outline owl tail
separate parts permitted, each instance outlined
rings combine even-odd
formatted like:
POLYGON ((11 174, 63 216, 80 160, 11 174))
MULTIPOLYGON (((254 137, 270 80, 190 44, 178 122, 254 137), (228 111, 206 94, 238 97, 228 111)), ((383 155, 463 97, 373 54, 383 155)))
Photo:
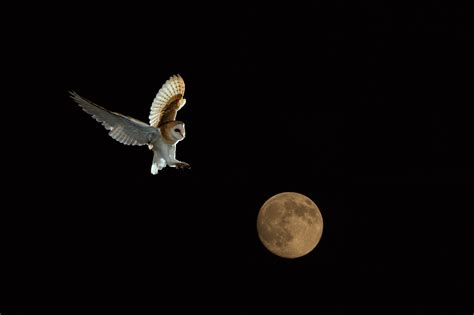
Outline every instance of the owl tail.
POLYGON ((152 165, 151 168, 151 172, 154 176, 155 175, 157 174, 159 169, 158 170, 158 165, 160 158, 156 152, 154 152, 152 165))
POLYGON ((153 151, 154 155, 153 156, 153 160, 151 168, 151 172, 154 176, 155 175, 159 172, 158 171, 164 168, 166 164, 165 160, 155 151, 153 151))

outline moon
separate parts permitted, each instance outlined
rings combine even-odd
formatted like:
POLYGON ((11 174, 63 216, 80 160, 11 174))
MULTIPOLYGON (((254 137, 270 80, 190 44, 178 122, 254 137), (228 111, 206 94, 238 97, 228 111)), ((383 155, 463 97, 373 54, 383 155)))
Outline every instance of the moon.
POLYGON ((266 201, 262 206, 258 214, 257 221, 257 229, 260 240, 269 251, 278 256, 286 258, 297 258, 305 255, 312 251, 320 241, 323 229, 323 220, 319 209, 313 201, 304 195, 293 192, 284 192, 273 196, 266 201))

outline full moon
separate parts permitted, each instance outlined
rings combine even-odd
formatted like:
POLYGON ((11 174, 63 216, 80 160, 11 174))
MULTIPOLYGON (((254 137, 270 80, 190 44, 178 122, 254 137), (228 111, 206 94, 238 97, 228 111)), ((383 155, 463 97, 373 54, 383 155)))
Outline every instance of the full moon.
POLYGON ((312 251, 320 241, 323 228, 323 220, 319 209, 313 201, 307 197, 301 194, 293 192, 282 192, 270 198, 264 203, 259 212, 257 219, 257 229, 259 237, 263 244, 269 251, 278 256, 286 258, 297 258, 305 255, 312 251))

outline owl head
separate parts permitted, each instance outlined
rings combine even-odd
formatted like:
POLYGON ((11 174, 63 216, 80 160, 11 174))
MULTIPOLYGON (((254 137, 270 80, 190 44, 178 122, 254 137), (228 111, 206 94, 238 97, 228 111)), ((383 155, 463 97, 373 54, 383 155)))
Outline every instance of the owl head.
POLYGON ((179 121, 172 121, 167 123, 160 128, 163 136, 168 142, 172 143, 176 143, 184 139, 185 137, 185 126, 183 122, 179 121))
POLYGON ((174 126, 172 128, 172 136, 178 141, 183 140, 185 137, 185 126, 183 122, 177 121, 176 121, 174 126))

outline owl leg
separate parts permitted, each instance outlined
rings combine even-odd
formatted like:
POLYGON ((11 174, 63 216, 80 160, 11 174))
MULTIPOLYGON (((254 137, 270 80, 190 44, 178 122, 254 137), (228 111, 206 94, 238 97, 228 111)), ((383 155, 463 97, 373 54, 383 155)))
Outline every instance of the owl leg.
POLYGON ((190 164, 187 163, 182 161, 175 160, 173 161, 169 161, 168 165, 171 167, 174 167, 178 169, 189 169, 191 168, 190 164))
POLYGON ((190 169, 191 167, 188 163, 177 160, 175 156, 176 156, 176 146, 174 146, 170 149, 169 154, 169 158, 167 162, 170 167, 174 167, 178 169, 190 169))

